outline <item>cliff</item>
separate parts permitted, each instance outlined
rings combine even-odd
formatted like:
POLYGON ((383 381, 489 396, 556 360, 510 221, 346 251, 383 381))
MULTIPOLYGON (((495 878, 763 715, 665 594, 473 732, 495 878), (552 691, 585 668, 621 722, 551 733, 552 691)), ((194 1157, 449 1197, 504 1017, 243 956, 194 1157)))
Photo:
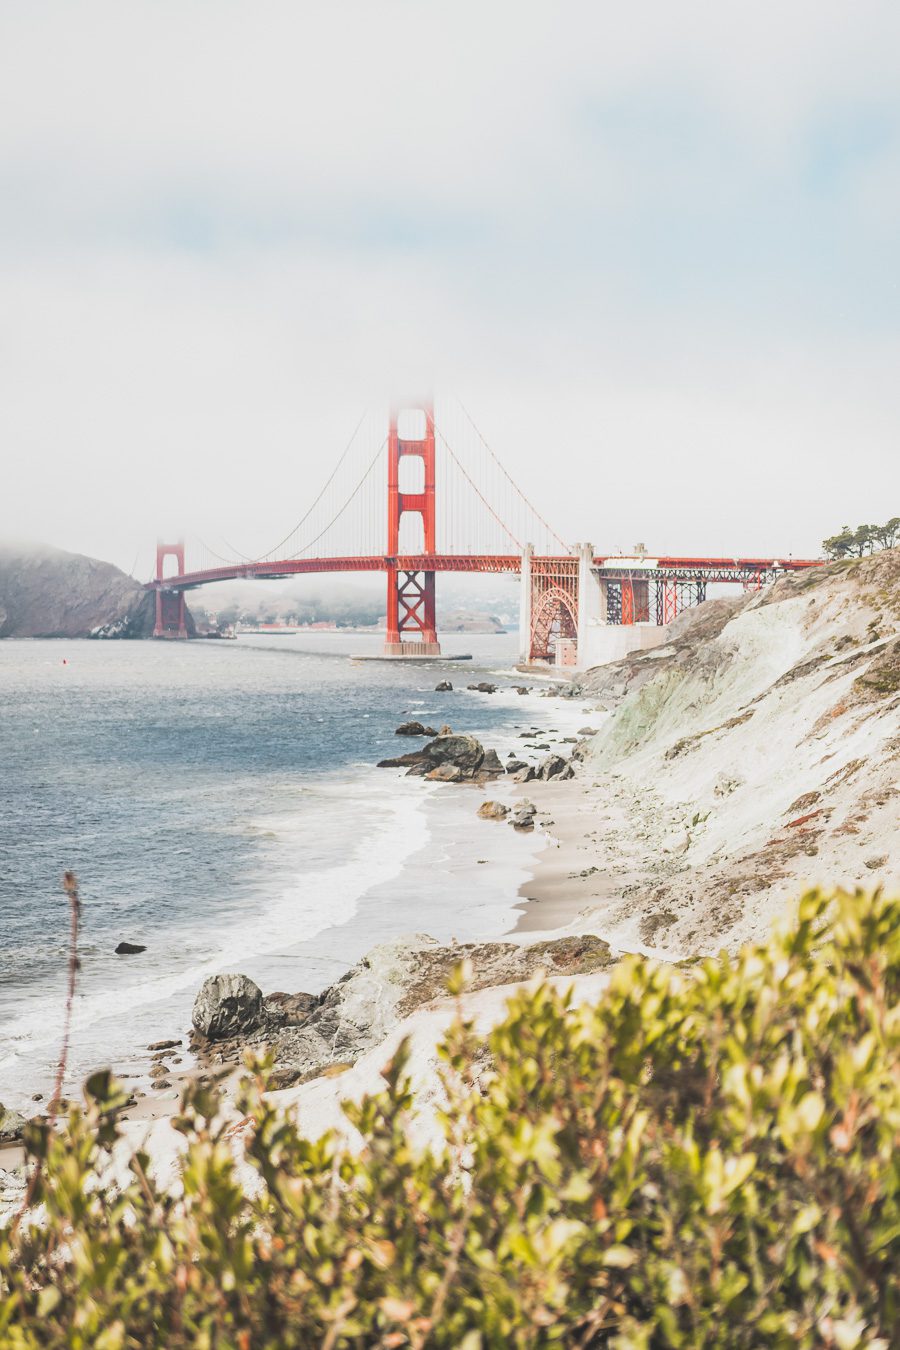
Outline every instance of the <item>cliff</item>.
POLYGON ((761 938, 808 884, 900 887, 900 548, 786 577, 754 596, 708 603, 673 625, 666 646, 589 672, 582 691, 610 712, 587 750, 580 784, 565 785, 578 818, 578 870, 571 866, 570 893, 593 930, 618 946, 644 946, 675 957, 761 938))
POLYGON ((32 548, 0 546, 0 637, 151 637, 154 618, 154 597, 139 584, 110 563, 37 544, 32 548))

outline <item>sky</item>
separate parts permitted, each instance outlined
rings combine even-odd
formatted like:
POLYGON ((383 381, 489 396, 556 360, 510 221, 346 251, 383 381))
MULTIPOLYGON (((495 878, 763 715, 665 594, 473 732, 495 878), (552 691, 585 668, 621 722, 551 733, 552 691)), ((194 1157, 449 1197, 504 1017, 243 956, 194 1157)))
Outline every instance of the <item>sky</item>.
POLYGON ((651 552, 815 556, 825 534, 899 513, 900 6, 875 0, 760 0, 504 3, 316 0, 4 0, 0 19, 0 539, 34 539, 105 558, 146 577, 157 534, 196 533, 255 557, 283 536, 303 513, 364 412, 426 389, 462 400, 513 476, 564 538, 613 552, 643 541, 651 552))

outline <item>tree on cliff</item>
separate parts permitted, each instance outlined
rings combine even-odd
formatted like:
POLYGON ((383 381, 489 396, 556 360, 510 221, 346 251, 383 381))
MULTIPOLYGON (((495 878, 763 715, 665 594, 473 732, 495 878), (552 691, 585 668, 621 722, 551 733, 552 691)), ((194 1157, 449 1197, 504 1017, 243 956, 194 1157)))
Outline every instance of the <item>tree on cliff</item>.
POLYGON ((882 525, 860 524, 854 531, 847 525, 842 526, 839 533, 824 540, 821 547, 830 558, 837 559, 845 557, 861 557, 878 549, 894 547, 900 539, 900 516, 891 518, 882 525))

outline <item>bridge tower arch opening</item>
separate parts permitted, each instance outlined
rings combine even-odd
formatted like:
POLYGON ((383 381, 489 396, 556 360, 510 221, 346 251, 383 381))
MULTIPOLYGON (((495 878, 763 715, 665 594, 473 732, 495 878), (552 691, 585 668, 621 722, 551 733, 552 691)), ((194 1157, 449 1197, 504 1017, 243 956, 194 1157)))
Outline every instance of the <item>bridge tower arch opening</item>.
MULTIPOLYGON (((400 529, 403 516, 412 513, 421 517, 424 557, 435 556, 436 549, 435 431, 433 405, 429 402, 416 408, 392 409, 388 440, 387 559, 396 559, 400 553, 400 529), (417 491, 402 491, 400 484, 400 463, 407 457, 418 459, 417 491)), ((384 656, 441 656, 436 630, 435 570, 411 572, 401 569, 393 562, 387 568, 387 617, 384 656)))
POLYGON ((188 637, 186 622, 185 598, 183 589, 167 589, 165 585, 166 560, 173 557, 175 561, 174 575, 179 576, 185 574, 185 546, 183 538, 172 544, 158 542, 156 553, 155 599, 156 603, 153 638, 184 639, 188 637))
POLYGON ((529 602, 529 622, 526 661, 554 662, 557 644, 560 639, 577 645, 579 633, 579 558, 575 556, 544 558, 531 555, 528 580, 529 602))

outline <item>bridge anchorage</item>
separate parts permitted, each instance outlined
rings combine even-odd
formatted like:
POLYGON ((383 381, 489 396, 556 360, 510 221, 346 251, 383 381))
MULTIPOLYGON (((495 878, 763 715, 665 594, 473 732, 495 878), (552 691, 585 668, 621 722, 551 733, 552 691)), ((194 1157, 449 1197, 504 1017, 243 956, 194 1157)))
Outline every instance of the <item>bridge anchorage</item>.
POLYGON ((596 553, 590 544, 566 545, 514 482, 464 410, 448 408, 437 423, 431 401, 391 411, 387 428, 362 421, 319 494, 293 531, 272 552, 255 559, 228 560, 202 545, 203 562, 187 572, 184 541, 157 544, 156 575, 148 585, 155 593, 155 638, 187 639, 186 591, 215 582, 243 578, 281 578, 310 573, 381 572, 386 576, 385 658, 411 660, 442 659, 437 627, 435 584, 437 572, 520 574, 520 660, 523 665, 586 668, 665 641, 667 627, 683 610, 704 602, 709 584, 731 583, 755 590, 786 572, 814 566, 819 560, 740 558, 618 556, 596 553))

